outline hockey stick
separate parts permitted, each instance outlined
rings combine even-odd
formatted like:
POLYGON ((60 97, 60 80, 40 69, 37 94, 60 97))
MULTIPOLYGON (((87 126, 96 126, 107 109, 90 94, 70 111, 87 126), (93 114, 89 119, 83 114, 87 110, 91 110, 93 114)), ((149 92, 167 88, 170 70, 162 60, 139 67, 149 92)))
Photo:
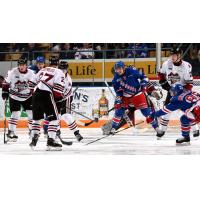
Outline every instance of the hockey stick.
MULTIPOLYGON (((130 119, 126 112, 125 112, 123 116, 129 126, 130 127, 134 125, 130 119)), ((107 87, 114 98, 117 97, 115 95, 109 86, 106 80, 104 81, 107 87)))
POLYGON ((57 135, 57 136, 63 145, 68 145, 68 146, 73 144, 73 142, 71 141, 66 141, 62 139, 60 135, 57 135))
POLYGON ((94 120, 90 118, 72 109, 67 106, 66 106, 61 109, 66 109, 70 110, 70 111, 75 113, 91 121, 92 121, 94 120))
MULTIPOLYGON (((61 109, 66 109, 66 108, 72 112, 73 112, 91 121, 86 123, 79 121, 77 121, 77 125, 78 124, 82 126, 88 126, 93 123, 96 122, 97 123, 98 122, 98 118, 92 119, 74 110, 73 110, 70 108, 66 106, 61 109)), ((78 87, 79 86, 77 86, 73 93, 75 93, 77 91, 78 87)), ((108 110, 108 113, 114 109, 114 106, 112 109, 108 110)))
POLYGON ((7 99, 5 100, 4 111, 4 144, 6 144, 7 143, 6 138, 6 109, 7 103, 7 99))
POLYGON ((59 122, 59 130, 57 130, 56 136, 57 136, 63 145, 71 145, 74 143, 71 141, 66 141, 61 138, 61 133, 60 128, 61 130, 61 122, 59 122))
MULTIPOLYGON (((132 127, 134 126, 129 126, 125 128, 115 132, 115 134, 123 131, 132 127)), ((144 121, 142 119, 141 121, 135 124, 136 127, 138 125, 144 123, 144 121)))
POLYGON ((105 138, 109 137, 111 135, 107 135, 102 137, 101 137, 90 142, 85 144, 85 146, 96 142, 105 138))
POLYGON ((90 118, 74 110, 73 110, 66 106, 65 108, 69 109, 70 111, 75 113, 87 119, 92 121, 93 119, 90 118))
MULTIPOLYGON (((90 142, 85 144, 85 146, 96 142, 103 139, 108 137, 112 135, 107 135, 102 137, 101 137, 90 142)), ((115 134, 111 136, 113 136, 118 133, 130 128, 134 126, 129 126, 116 132, 115 133, 115 134)), ((141 121, 136 124, 135 125, 135 126, 140 124, 144 122, 143 120, 141 121)))
MULTIPOLYGON (((88 126, 94 122, 98 122, 98 118, 95 118, 95 119, 87 123, 85 123, 85 126, 88 126)), ((112 111, 113 109, 114 111, 114 107, 112 108, 109 110, 108 109, 108 113, 112 111)), ((102 117, 101 114, 100 117, 102 117)))
POLYGON ((110 88, 106 80, 104 81, 106 85, 110 92, 113 96, 115 99, 115 94, 113 92, 110 88))

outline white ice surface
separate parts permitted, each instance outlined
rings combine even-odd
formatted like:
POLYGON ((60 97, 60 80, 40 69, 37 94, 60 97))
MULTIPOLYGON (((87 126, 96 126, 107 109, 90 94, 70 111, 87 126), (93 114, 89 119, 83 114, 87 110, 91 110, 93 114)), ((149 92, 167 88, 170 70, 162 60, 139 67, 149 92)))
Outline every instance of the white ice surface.
POLYGON ((42 133, 38 143, 34 151, 30 149, 29 145, 30 141, 25 129, 18 129, 17 134, 18 132, 19 137, 18 141, 14 143, 3 144, 3 134, 0 134, 0 154, 21 155, 60 155, 64 154, 65 155, 69 154, 70 155, 172 155, 176 154, 181 155, 200 154, 200 139, 193 139, 191 136, 191 145, 187 146, 176 146, 175 143, 176 138, 180 137, 179 129, 172 129, 168 130, 168 133, 164 136, 162 140, 156 140, 155 132, 151 129, 129 129, 118 134, 114 136, 110 136, 95 143, 88 145, 84 145, 87 143, 102 136, 101 130, 92 128, 85 128, 79 130, 85 139, 80 143, 78 143, 71 132, 67 129, 62 129, 62 137, 66 140, 71 140, 74 142, 72 146, 67 146, 63 145, 63 150, 59 152, 50 152, 46 151, 46 140, 42 133))

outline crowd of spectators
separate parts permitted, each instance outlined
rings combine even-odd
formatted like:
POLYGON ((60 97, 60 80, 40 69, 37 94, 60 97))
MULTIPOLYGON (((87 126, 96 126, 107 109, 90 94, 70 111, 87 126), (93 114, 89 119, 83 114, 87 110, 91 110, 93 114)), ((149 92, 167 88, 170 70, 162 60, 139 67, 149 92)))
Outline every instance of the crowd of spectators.
MULTIPOLYGON (((27 57, 30 61, 34 60, 38 56, 43 56, 47 59, 53 54, 57 56, 61 59, 99 59, 104 58, 108 59, 117 58, 139 58, 154 57, 155 53, 156 43, 0 43, 0 60, 17 60, 21 56, 27 57)), ((199 44, 193 44, 189 52, 185 55, 184 59, 192 63, 193 66, 199 66, 200 58, 200 48, 199 44)), ((181 45, 180 44, 170 43, 162 43, 162 47, 163 51, 169 51, 172 47, 181 45)), ((185 52, 189 44, 182 44, 181 47, 185 52)), ((167 54, 163 56, 168 56, 167 54)), ((198 71, 194 73, 199 73, 198 71)))
MULTIPOLYGON (((55 54, 62 59, 90 59, 94 58, 98 59, 103 58, 132 58, 134 57, 139 58, 150 57, 150 51, 155 51, 155 43, 97 43, 0 43, 0 52, 5 52, 0 54, 0 60, 15 60, 22 54, 30 60, 34 60, 38 55, 47 57, 48 60, 48 54, 55 54), (105 49, 107 51, 101 51, 105 49)), ((165 48, 170 48, 173 44, 169 44, 162 46, 165 48)))

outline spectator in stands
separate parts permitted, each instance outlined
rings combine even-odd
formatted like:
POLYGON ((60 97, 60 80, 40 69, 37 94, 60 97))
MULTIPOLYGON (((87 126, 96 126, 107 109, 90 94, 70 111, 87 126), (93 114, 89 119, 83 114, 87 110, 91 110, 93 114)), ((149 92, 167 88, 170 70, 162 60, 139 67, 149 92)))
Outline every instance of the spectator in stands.
POLYGON ((114 53, 114 58, 125 58, 127 54, 127 53, 124 49, 128 48, 129 45, 125 43, 116 43, 115 46, 116 51, 114 53))
POLYGON ((51 50, 55 52, 60 52, 61 49, 60 44, 56 43, 58 44, 53 44, 53 46, 51 50))
POLYGON ((98 50, 96 51, 95 52, 95 58, 98 59, 102 59, 103 58, 103 54, 102 50, 104 49, 104 44, 100 43, 94 43, 93 46, 94 50, 98 50))
POLYGON ((192 67, 192 72, 193 76, 200 76, 200 50, 199 48, 197 55, 197 57, 191 61, 192 67))
POLYGON ((31 63, 34 59, 35 60, 36 57, 40 55, 37 55, 40 53, 34 52, 38 50, 37 47, 36 43, 26 43, 22 49, 22 51, 25 51, 25 53, 23 53, 22 57, 29 59, 31 63))
POLYGON ((148 56, 148 48, 146 44, 144 43, 137 43, 135 44, 131 43, 128 48, 129 49, 134 49, 129 51, 128 50, 128 54, 127 57, 130 58, 135 58, 133 57, 140 58, 144 58, 148 56))
POLYGON ((11 52, 17 52, 21 51, 20 44, 18 43, 10 43, 7 48, 8 48, 8 51, 11 52))
POLYGON ((69 43, 64 43, 66 44, 62 44, 61 47, 60 59, 74 59, 74 54, 75 54, 72 50, 71 46, 73 46, 69 43))
POLYGON ((92 47, 91 49, 91 45, 88 43, 84 43, 82 47, 80 49, 76 49, 78 50, 75 54, 75 59, 90 59, 94 58, 94 52, 92 47))

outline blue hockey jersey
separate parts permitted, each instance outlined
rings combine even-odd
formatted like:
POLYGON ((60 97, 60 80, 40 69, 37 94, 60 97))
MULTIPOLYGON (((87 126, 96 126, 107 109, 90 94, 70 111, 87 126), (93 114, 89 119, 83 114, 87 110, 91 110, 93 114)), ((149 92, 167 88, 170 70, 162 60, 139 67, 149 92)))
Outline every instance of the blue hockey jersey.
POLYGON ((141 72, 134 68, 130 67, 128 67, 127 69, 126 67, 124 74, 122 75, 118 75, 116 72, 112 81, 113 86, 117 96, 123 97, 124 96, 129 97, 141 91, 142 87, 144 87, 146 86, 148 82, 148 78, 141 72))
POLYGON ((165 115, 171 112, 179 109, 184 112, 188 109, 192 107, 198 101, 200 101, 200 94, 195 92, 193 92, 186 90, 188 91, 186 91, 179 95, 173 96, 169 104, 165 106, 161 109, 153 114, 155 118, 156 117, 159 117, 163 115, 165 115))
POLYGON ((39 71, 39 68, 35 65, 30 65, 28 68, 34 72, 36 75, 39 71))

